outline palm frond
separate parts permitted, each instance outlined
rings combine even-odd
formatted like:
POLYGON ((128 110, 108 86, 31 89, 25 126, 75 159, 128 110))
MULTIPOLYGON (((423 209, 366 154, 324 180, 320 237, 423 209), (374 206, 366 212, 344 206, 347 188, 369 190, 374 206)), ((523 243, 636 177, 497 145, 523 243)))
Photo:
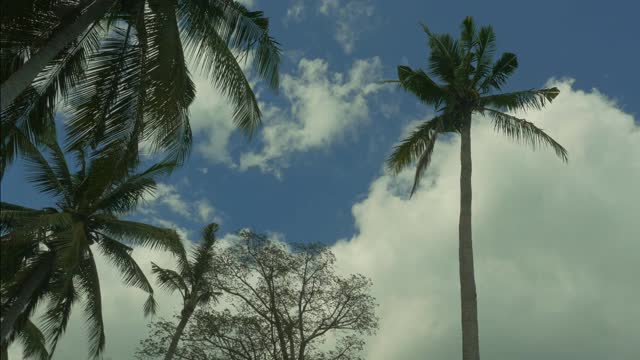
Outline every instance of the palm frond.
POLYGON ((23 355, 25 359, 48 360, 49 358, 49 354, 46 347, 46 341, 44 336, 38 327, 29 320, 27 320, 18 332, 17 336, 23 347, 23 355))
POLYGON ((486 71, 482 73, 478 72, 478 77, 474 83, 477 83, 481 78, 485 78, 479 86, 480 91, 484 93, 488 92, 492 87, 495 90, 500 90, 502 86, 506 81, 510 75, 514 73, 518 66, 518 60, 516 55, 512 53, 503 53, 500 58, 496 61, 491 69, 490 73, 486 74, 486 71))
POLYGON ((431 141, 438 129, 442 127, 442 122, 446 120, 443 114, 423 123, 397 146, 395 146, 394 150, 387 160, 387 167, 392 173, 397 174, 401 172, 407 166, 421 158, 430 145, 431 141))
POLYGON ((555 87, 554 88, 534 90, 535 89, 487 96, 480 97, 480 106, 485 107, 489 106, 504 111, 514 111, 539 110, 545 107, 547 103, 551 103, 559 94, 559 89, 555 87))
POLYGON ((519 142, 528 143, 535 150, 540 147, 548 147, 554 150, 557 156, 565 162, 568 162, 568 157, 567 150, 541 129, 537 127, 532 123, 522 119, 491 109, 483 109, 493 120, 495 130, 501 132, 511 138, 519 142))
POLYGON ((414 183, 411 190, 410 197, 414 194, 418 187, 422 176, 428 167, 431 161, 432 155, 438 135, 437 129, 426 142, 426 146, 423 153, 420 157, 417 163, 415 176, 414 177, 414 183))
POLYGON ((71 310, 74 304, 78 299, 79 295, 73 285, 73 274, 66 274, 59 279, 50 287, 51 291, 47 293, 48 297, 46 310, 42 317, 42 328, 49 341, 50 359, 54 353, 61 335, 65 332, 71 314, 71 310))
POLYGON ((162 268, 152 262, 152 274, 154 274, 160 288, 171 293, 175 291, 179 291, 184 300, 189 296, 189 289, 182 276, 173 270, 167 269, 162 268))
POLYGON ((101 291, 99 277, 94 258, 91 250, 87 248, 84 259, 80 264, 77 278, 78 280, 78 288, 83 297, 84 304, 83 308, 88 327, 89 347, 89 353, 92 358, 98 358, 104 349, 105 341, 104 325, 102 311, 102 304, 101 291))
POLYGON ((490 26, 485 26, 480 29, 477 36, 474 55, 475 59, 475 73, 472 82, 473 86, 476 86, 479 81, 487 77, 492 69, 498 71, 496 74, 500 73, 499 67, 492 67, 492 63, 496 48, 496 37, 492 27, 490 26))
POLYGON ((99 234, 99 246, 102 253, 109 261, 113 265, 117 267, 121 273, 124 283, 128 286, 136 287, 146 292, 149 296, 145 303, 144 310, 145 315, 154 314, 156 309, 156 303, 153 296, 154 292, 152 287, 142 270, 134 259, 130 255, 131 248, 110 237, 103 234, 99 234))
POLYGON ((434 34, 423 24, 421 24, 423 29, 428 36, 429 40, 429 46, 431 50, 429 57, 429 69, 431 73, 436 75, 442 80, 447 83, 453 83, 456 79, 456 70, 462 62, 461 48, 457 40, 453 39, 449 34, 434 34))
POLYGON ((236 1, 195 0, 182 2, 178 10, 179 16, 182 20, 181 25, 186 32, 186 36, 192 43, 201 42, 214 32, 226 42, 228 47, 240 52, 240 57, 245 59, 252 55, 252 67, 259 77, 266 81, 271 88, 277 89, 279 82, 278 68, 280 61, 280 52, 279 45, 269 34, 269 21, 261 11, 250 11, 236 1))
POLYGON ((201 21, 197 22, 185 22, 181 23, 185 40, 185 48, 190 58, 194 60, 196 67, 206 75, 212 82, 230 101, 234 107, 233 119, 237 127, 247 135, 251 136, 261 122, 261 114, 257 100, 249 82, 236 58, 223 37, 219 35, 216 28, 201 21))
POLYGON ((195 285, 200 285, 205 276, 211 271, 213 267, 214 245, 216 240, 215 233, 218 228, 218 224, 212 223, 203 228, 202 240, 194 250, 191 263, 191 271, 192 283, 195 285))
POLYGON ((153 249, 160 249, 170 251, 175 254, 184 254, 184 247, 178 235, 174 230, 161 228, 146 224, 132 221, 120 220, 103 216, 96 216, 95 219, 102 232, 118 240, 135 245, 144 246, 153 249))
POLYGON ((417 97, 424 103, 428 105, 433 105, 438 108, 445 99, 446 95, 445 91, 437 84, 421 69, 413 70, 407 66, 398 66, 397 70, 398 74, 398 82, 403 89, 417 97))
POLYGON ((96 201, 93 207, 95 210, 107 213, 124 213, 133 209, 143 200, 144 196, 152 194, 156 188, 156 182, 153 178, 170 173, 175 168, 176 163, 170 162, 156 163, 141 173, 129 176, 123 181, 117 184, 96 201))
POLYGON ((25 161, 27 169, 26 179, 34 185, 39 191, 56 196, 65 193, 65 188, 55 172, 47 160, 37 148, 33 147, 28 149, 25 155, 25 161))

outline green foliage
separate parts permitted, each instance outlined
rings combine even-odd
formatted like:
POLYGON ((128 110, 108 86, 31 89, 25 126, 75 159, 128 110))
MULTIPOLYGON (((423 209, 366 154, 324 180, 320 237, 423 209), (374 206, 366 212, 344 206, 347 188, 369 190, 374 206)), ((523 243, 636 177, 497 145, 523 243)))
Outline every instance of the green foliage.
MULTIPOLYGON (((143 0, 134 2, 114 1, 110 10, 75 39, 42 71, 29 87, 2 114, 2 135, 0 143, 2 170, 19 155, 28 151, 29 143, 37 146, 53 132, 55 107, 62 102, 69 109, 70 118, 66 124, 70 150, 90 146, 95 150, 124 152, 131 155, 122 160, 132 165, 138 160, 138 147, 141 142, 147 142, 153 152, 163 154, 167 161, 182 163, 189 154, 191 143, 188 109, 195 97, 196 89, 186 65, 190 59, 230 101, 234 108, 233 122, 247 135, 251 135, 260 123, 261 115, 257 100, 241 64, 250 62, 249 68, 272 88, 277 89, 280 58, 279 44, 269 35, 269 22, 262 12, 249 10, 235 1, 217 0, 143 0)), ((0 75, 3 82, 29 58, 29 54, 46 45, 52 34, 76 18, 88 3, 74 0, 68 2, 54 1, 35 1, 29 6, 7 6, 7 15, 3 14, 2 45, 0 75)))
POLYGON ((122 154, 76 151, 76 169, 72 171, 63 152, 54 141, 46 146, 48 157, 33 147, 27 154, 29 165, 27 169, 28 180, 42 192, 51 194, 55 201, 55 207, 38 210, 1 202, 2 254, 15 259, 2 265, 3 314, 17 314, 17 319, 10 330, 12 334, 19 334, 28 323, 28 319, 43 300, 46 306, 43 317, 43 328, 52 353, 65 330, 74 304, 82 302, 87 324, 91 358, 98 358, 104 348, 105 339, 99 278, 91 248, 95 245, 114 267, 121 272, 124 285, 137 287, 150 294, 143 308, 146 315, 154 313, 156 305, 151 284, 130 254, 132 249, 127 244, 167 250, 179 257, 186 257, 183 245, 175 231, 117 218, 134 209, 144 196, 155 191, 155 178, 165 174, 173 168, 173 163, 156 164, 141 172, 130 172, 119 160, 122 154), (117 163, 126 168, 116 169, 117 163))

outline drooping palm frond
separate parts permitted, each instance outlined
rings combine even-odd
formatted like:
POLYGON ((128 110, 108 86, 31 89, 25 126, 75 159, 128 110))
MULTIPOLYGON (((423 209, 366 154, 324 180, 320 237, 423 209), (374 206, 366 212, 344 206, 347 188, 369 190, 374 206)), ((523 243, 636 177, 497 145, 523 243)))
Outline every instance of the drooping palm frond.
POLYGON ((410 197, 414 194, 418 187, 422 176, 428 167, 431 161, 432 155, 438 135, 438 131, 434 131, 430 138, 427 140, 425 149, 423 153, 420 157, 417 163, 416 170, 414 178, 414 183, 411 190, 410 197))
POLYGON ((445 116, 438 116, 422 124, 398 145, 394 149, 392 153, 387 160, 387 168, 394 174, 398 174, 405 168, 422 157, 429 148, 433 146, 432 143, 436 133, 442 129, 445 116))
POLYGON ((54 354, 59 340, 62 335, 65 331, 67 327, 73 305, 78 300, 79 295, 73 284, 73 274, 67 274, 62 275, 50 285, 50 290, 47 294, 47 304, 45 313, 42 316, 42 329, 49 342, 50 353, 50 357, 54 354))
POLYGON ((77 273, 77 281, 79 293, 83 296, 83 300, 84 304, 83 308, 88 329, 89 347, 89 353, 94 358, 98 358, 104 348, 105 342, 105 338, 104 325, 102 313, 102 301, 100 283, 98 273, 92 252, 87 248, 84 259, 79 265, 77 273))
POLYGON ((567 150, 541 129, 537 127, 532 123, 522 119, 491 109, 484 108, 484 112, 492 118, 496 130, 521 143, 528 143, 534 150, 541 147, 548 147, 554 150, 557 156, 565 162, 569 161, 568 160, 567 150))
POLYGON ((500 94, 485 96, 480 98, 480 107, 491 107, 506 111, 514 111, 539 110, 545 107, 547 103, 551 103, 559 94, 559 89, 555 87, 551 88, 535 90, 534 89, 509 93, 500 94))
POLYGON ((46 341, 44 336, 38 327, 29 320, 28 319, 17 333, 17 337, 23 347, 23 355, 25 359, 44 360, 49 360, 49 354, 46 347, 46 341))
POLYGON ((163 289, 170 293, 175 291, 179 291, 184 300, 190 295, 188 284, 187 286, 182 276, 173 270, 167 269, 162 268, 152 262, 152 274, 154 274, 159 285, 163 289))
POLYGON ((96 224, 102 229, 101 231, 109 236, 124 242, 128 242, 132 244, 151 248, 152 249, 160 249, 169 251, 173 253, 184 253, 184 249, 181 241, 175 230, 165 229, 142 223, 131 221, 122 220, 96 215, 95 218, 96 224))
POLYGON ((107 258, 110 263, 118 268, 126 285, 136 287, 146 292, 149 296, 143 307, 145 316, 150 314, 154 314, 156 309, 156 303, 154 297, 154 292, 152 287, 144 273, 135 260, 131 257, 130 253, 132 249, 118 241, 107 236, 99 233, 99 238, 98 243, 102 254, 107 258))

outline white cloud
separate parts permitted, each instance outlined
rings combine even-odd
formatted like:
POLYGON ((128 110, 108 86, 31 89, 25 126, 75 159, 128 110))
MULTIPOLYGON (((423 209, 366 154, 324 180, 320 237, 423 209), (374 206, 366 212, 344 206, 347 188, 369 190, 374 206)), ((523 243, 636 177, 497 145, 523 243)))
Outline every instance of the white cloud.
POLYGON ((335 20, 336 28, 334 36, 343 49, 345 53, 350 54, 353 52, 356 43, 359 39, 363 31, 370 23, 375 10, 371 0, 348 0, 344 1, 338 0, 321 0, 319 10, 320 13, 335 20))
MULTIPOLYGON (((560 82, 561 95, 544 111, 528 113, 527 118, 543 128, 569 150, 570 161, 566 166, 550 151, 532 151, 497 134, 485 120, 478 119, 472 133, 473 152, 474 238, 479 305, 481 351, 484 358, 499 360, 570 359, 593 360, 608 359, 633 360, 639 352, 637 337, 640 310, 635 304, 640 295, 636 273, 640 247, 637 217, 640 212, 640 129, 633 119, 596 91, 586 93, 571 89, 571 81, 560 82)), ((372 184, 367 198, 352 208, 359 234, 334 246, 340 265, 348 272, 362 272, 372 277, 380 306, 381 330, 368 344, 367 360, 398 359, 452 359, 460 356, 457 230, 459 195, 459 140, 436 144, 433 163, 420 189, 410 201, 407 197, 413 174, 409 170, 396 179, 384 174, 372 184)))
POLYGON ((261 135, 264 145, 263 151, 257 153, 253 152, 243 154, 240 159, 240 169, 244 170, 253 166, 259 166, 262 170, 277 173, 281 167, 286 167, 288 154, 315 149, 326 148, 369 118, 369 106, 366 98, 382 88, 376 81, 380 80, 382 67, 380 59, 376 57, 371 59, 355 61, 347 74, 330 72, 326 61, 319 59, 303 59, 298 63, 298 75, 285 74, 282 78, 282 94, 290 104, 290 112, 275 106, 263 104, 265 119, 261 135))
MULTIPOLYGON (((185 200, 183 196, 176 186, 163 183, 158 183, 155 193, 151 196, 145 199, 145 204, 138 210, 141 214, 152 215, 152 219, 156 219, 156 223, 161 220, 158 216, 158 207, 163 206, 167 208, 172 212, 186 219, 193 220, 194 215, 204 222, 209 222, 214 221, 221 225, 222 221, 216 214, 215 209, 207 199, 200 199, 195 201, 185 200)), ((170 223, 160 225, 175 228, 175 224, 170 223)))

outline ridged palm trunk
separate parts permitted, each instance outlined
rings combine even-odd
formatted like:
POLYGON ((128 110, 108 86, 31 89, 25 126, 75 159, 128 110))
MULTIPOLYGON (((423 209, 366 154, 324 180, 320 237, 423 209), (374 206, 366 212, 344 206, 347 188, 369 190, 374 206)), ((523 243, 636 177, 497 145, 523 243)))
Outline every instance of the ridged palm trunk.
POLYGON ((181 313, 181 318, 179 323, 173 336, 168 350, 163 360, 171 360, 176 352, 179 341, 189 320, 195 309, 195 305, 191 305, 190 303, 187 303, 181 313))
POLYGON ((471 112, 465 116, 461 137, 461 166, 460 189, 459 245, 459 263, 461 298, 462 344, 463 360, 479 360, 479 339, 476 286, 475 282, 472 237, 472 185, 471 181, 472 175, 471 142, 471 112))
POLYGON ((23 285, 14 303, 2 315, 2 322, 0 325, 0 341, 5 341, 7 337, 14 327, 16 322, 31 300, 34 293, 42 283, 47 279, 50 269, 51 263, 43 260, 36 268, 23 285))
POLYGON ((25 91, 43 69, 56 58, 56 56, 70 44, 84 33, 91 24, 102 18, 112 5, 114 0, 96 0, 86 8, 84 13, 77 18, 74 22, 64 25, 47 41, 46 45, 41 48, 25 63, 21 67, 2 83, 0 90, 1 97, 0 102, 0 107, 3 112, 20 94, 25 91))

